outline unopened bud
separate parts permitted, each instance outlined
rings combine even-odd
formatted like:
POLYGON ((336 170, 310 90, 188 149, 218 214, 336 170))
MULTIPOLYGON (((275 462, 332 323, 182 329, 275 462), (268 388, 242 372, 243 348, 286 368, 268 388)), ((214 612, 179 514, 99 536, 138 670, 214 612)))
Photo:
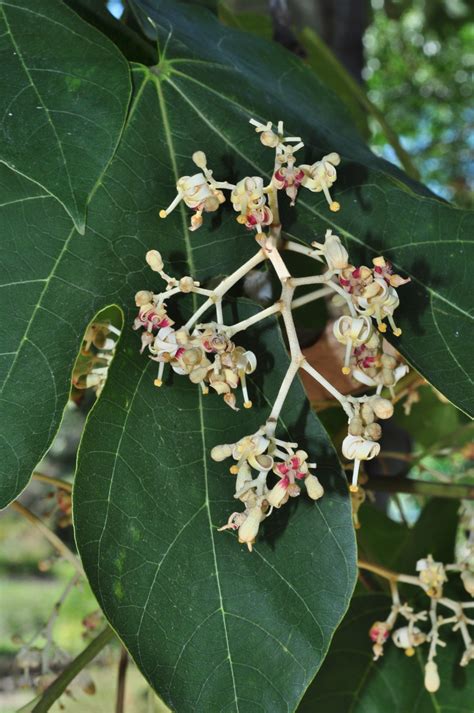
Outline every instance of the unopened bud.
POLYGON ((161 272, 164 266, 162 258, 160 253, 156 250, 151 250, 146 253, 146 261, 152 270, 157 272, 161 272))
POLYGON ((215 462, 220 462, 231 456, 232 452, 232 446, 228 444, 221 444, 223 445, 218 445, 211 449, 211 457, 215 462))
POLYGON ((142 291, 137 292, 135 296, 135 303, 137 307, 143 306, 143 305, 151 303, 153 299, 153 293, 145 290, 140 290, 142 291))
POLYGON ((393 415, 394 409, 393 405, 388 399, 377 397, 371 400, 371 406, 376 416, 381 419, 387 419, 393 415))
POLYGON ((425 672, 424 683, 425 687, 428 692, 433 693, 437 692, 440 686, 440 679, 437 666, 434 661, 428 661, 425 666, 425 672))
POLYGON ((202 169, 206 168, 207 164, 207 159, 206 154, 202 151, 197 151, 193 153, 192 158, 193 161, 198 167, 202 169))
POLYGON ((194 286, 194 282, 193 278, 189 276, 184 276, 186 277, 181 278, 179 282, 179 286, 182 292, 187 293, 191 292, 193 290, 194 286))
POLYGON ((324 494, 324 489, 319 480, 315 475, 309 474, 305 479, 305 484, 308 495, 311 499, 316 500, 320 499, 324 494))

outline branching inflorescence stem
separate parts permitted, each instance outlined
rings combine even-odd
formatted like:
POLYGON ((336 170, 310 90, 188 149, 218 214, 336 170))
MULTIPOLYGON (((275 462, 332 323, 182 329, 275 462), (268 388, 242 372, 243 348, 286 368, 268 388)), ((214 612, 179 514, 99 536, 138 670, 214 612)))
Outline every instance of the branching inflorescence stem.
POLYGON ((251 123, 260 137, 261 143, 275 150, 273 171, 269 182, 257 176, 243 178, 236 184, 215 180, 202 151, 194 152, 192 159, 200 172, 178 179, 176 196, 160 216, 164 219, 181 200, 194 211, 189 229, 194 232, 202 225, 204 213, 216 211, 225 200, 224 191, 230 191, 230 201, 237 214, 237 222, 254 233, 259 251, 212 289, 207 291, 189 275, 178 279, 165 274, 161 254, 153 249, 146 254, 147 263, 166 283, 166 289, 158 294, 143 290, 135 295, 139 311, 134 327, 142 330, 142 347, 158 364, 157 386, 161 386, 165 367, 169 364, 175 373, 185 375, 206 394, 213 388, 233 410, 238 410, 234 390, 241 385, 245 408, 252 407, 245 378, 257 367, 256 355, 231 341, 236 336, 273 315, 281 315, 289 346, 290 362, 267 420, 256 433, 246 436, 236 443, 216 446, 210 454, 217 462, 231 456, 237 462, 230 469, 236 475, 235 498, 244 503, 245 511, 232 513, 224 529, 238 530, 239 540, 251 550, 262 520, 301 492, 299 481, 303 481, 309 496, 316 500, 325 493, 318 479, 311 471, 316 465, 308 462, 308 454, 295 444, 279 440, 276 435, 279 418, 296 375, 302 369, 325 388, 341 405, 348 417, 349 433, 343 444, 343 454, 354 462, 351 490, 357 491, 357 476, 360 463, 379 454, 381 429, 375 418, 388 418, 393 412, 392 404, 378 394, 385 385, 390 390, 407 369, 384 351, 380 333, 386 332, 386 319, 396 335, 402 333, 392 319, 399 302, 396 287, 407 281, 393 274, 391 265, 381 257, 375 258, 372 267, 350 265, 347 251, 338 236, 327 230, 324 243, 314 242, 310 246, 283 240, 278 196, 283 190, 294 206, 300 188, 323 194, 331 211, 338 212, 341 206, 331 198, 330 190, 336 180, 340 156, 333 151, 311 165, 297 164, 296 153, 304 146, 299 136, 285 136, 282 121, 274 127, 252 119, 251 123), (334 324, 334 335, 347 348, 343 372, 352 374, 361 384, 377 389, 374 396, 349 397, 342 394, 312 365, 308 364, 301 350, 293 317, 294 310, 315 300, 332 295, 347 312, 334 324), (282 292, 274 304, 235 324, 224 324, 222 300, 236 283, 264 262, 270 263, 280 282, 282 292), (185 324, 177 330, 167 312, 166 301, 180 292, 207 297, 185 324), (296 252, 327 268, 324 272, 304 277, 292 277, 284 258, 285 252, 296 252), (318 286, 313 292, 297 297, 297 290, 308 285, 318 286), (216 319, 202 323, 208 310, 214 310, 216 319), (278 479, 272 487, 267 481, 271 473, 278 479))

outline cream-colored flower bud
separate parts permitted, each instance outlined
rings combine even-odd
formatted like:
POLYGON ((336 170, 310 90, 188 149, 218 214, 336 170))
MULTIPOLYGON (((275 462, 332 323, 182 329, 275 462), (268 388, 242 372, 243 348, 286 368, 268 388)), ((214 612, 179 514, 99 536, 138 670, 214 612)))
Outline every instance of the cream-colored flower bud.
POLYGON ((396 358, 391 355, 384 353, 380 358, 381 363, 383 367, 393 369, 397 366, 397 362, 396 358))
POLYGON ((320 499, 324 494, 324 489, 320 482, 318 478, 312 474, 309 474, 304 480, 306 488, 308 495, 311 499, 316 500, 320 499))
POLYGON ((217 462, 221 462, 231 456, 232 452, 232 445, 228 444, 222 444, 214 447, 211 451, 211 459, 217 462))
POLYGON ((375 419, 375 415, 373 410, 370 404, 368 403, 363 403, 361 410, 361 416, 364 423, 368 425, 372 423, 375 419))
POLYGON ((345 269, 348 265, 348 252, 342 244, 340 238, 336 235, 332 234, 332 230, 327 230, 325 236, 324 253, 329 269, 345 269))
POLYGON ((376 441, 380 440, 382 436, 382 429, 379 423, 373 422, 366 427, 364 431, 364 436, 369 439, 376 441))
POLYGON ((260 523, 265 517, 260 507, 256 505, 249 510, 247 517, 243 523, 239 528, 238 533, 238 539, 241 544, 247 544, 248 549, 252 552, 252 546, 254 543, 258 533, 260 523))
POLYGON ((151 250, 146 253, 146 261, 152 270, 157 272, 161 272, 164 266, 161 254, 156 250, 151 250))
POLYGON ((351 419, 348 429, 350 435, 357 436, 361 436, 363 431, 363 425, 362 420, 356 416, 351 419))
POLYGON ((474 597, 474 572, 468 570, 464 570, 460 576, 466 591, 472 597, 474 597))
POLYGON ((392 370, 388 368, 383 368, 382 371, 382 380, 384 385, 387 386, 392 386, 394 385, 396 380, 394 374, 392 370))
POLYGON ((186 277, 181 278, 179 282, 179 286, 182 292, 186 293, 190 293, 193 290, 194 286, 194 282, 193 278, 189 276, 184 276, 186 277))
POLYGON ((275 148, 280 142, 280 137, 272 131, 264 131, 260 133, 260 140, 263 145, 268 147, 275 148))
POLYGON ((195 384, 198 384, 205 380, 208 372, 209 368, 208 366, 201 366, 192 370, 189 376, 190 381, 195 384))
POLYGON ((344 440, 342 446, 343 455, 350 460, 370 460, 376 457, 380 451, 380 444, 363 438, 359 436, 348 435, 344 440))
POLYGON ((437 666, 434 661, 428 661, 425 666, 425 672, 424 683, 425 687, 428 692, 433 693, 437 692, 440 686, 440 679, 437 666))
POLYGON ((137 292, 135 296, 135 303, 137 307, 139 307, 151 303, 153 299, 153 293, 145 290, 140 290, 142 291, 137 292))
POLYGON ((278 508, 282 505, 282 502, 287 495, 288 483, 283 481, 283 478, 273 487, 267 495, 266 498, 271 506, 278 508))
POLYGON ((376 416, 381 419, 386 419, 390 418, 393 414, 394 410, 393 404, 387 399, 380 397, 374 397, 370 402, 372 408, 376 416))
POLYGON ((207 166, 207 159, 206 154, 202 151, 197 151, 192 154, 192 159, 196 166, 204 170, 207 166))

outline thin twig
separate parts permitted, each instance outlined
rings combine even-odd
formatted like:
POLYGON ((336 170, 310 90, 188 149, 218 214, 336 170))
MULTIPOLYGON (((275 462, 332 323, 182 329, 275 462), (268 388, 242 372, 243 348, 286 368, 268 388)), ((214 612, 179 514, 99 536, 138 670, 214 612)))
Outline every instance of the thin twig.
POLYGON ((44 692, 38 702, 30 713, 46 713, 64 692, 68 686, 74 679, 100 652, 105 646, 115 635, 113 630, 109 627, 107 627, 71 662, 55 680, 44 692))
POLYGON ((50 476, 40 473, 34 472, 32 476, 33 479, 38 481, 43 482, 55 487, 63 490, 67 492, 72 492, 72 485, 64 480, 50 476))
POLYGON ((366 489, 384 492, 395 493, 401 492, 424 496, 459 499, 474 500, 474 486, 451 483, 438 483, 407 478, 382 476, 372 476, 364 486, 366 489))
POLYGON ((124 713, 125 692, 126 684, 126 676, 129 658, 127 650, 122 645, 121 649, 118 668, 117 681, 116 704, 115 709, 115 713, 124 713))
POLYGON ((11 504, 12 509, 19 513, 27 520, 36 527, 57 551, 62 557, 72 565, 81 577, 85 576, 83 568, 78 559, 62 541, 43 521, 18 501, 13 501, 11 504))

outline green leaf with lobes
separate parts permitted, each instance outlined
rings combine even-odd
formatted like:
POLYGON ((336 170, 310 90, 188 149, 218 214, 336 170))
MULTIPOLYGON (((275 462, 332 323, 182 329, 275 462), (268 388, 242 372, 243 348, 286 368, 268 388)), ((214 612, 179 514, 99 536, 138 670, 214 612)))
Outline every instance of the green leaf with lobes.
POLYGON ((0 160, 38 184, 62 203, 80 232, 84 232, 86 206, 94 187, 101 177, 117 146, 126 116, 130 94, 130 81, 127 63, 112 43, 57 0, 0 0, 0 50, 3 84, 0 94, 0 160))

